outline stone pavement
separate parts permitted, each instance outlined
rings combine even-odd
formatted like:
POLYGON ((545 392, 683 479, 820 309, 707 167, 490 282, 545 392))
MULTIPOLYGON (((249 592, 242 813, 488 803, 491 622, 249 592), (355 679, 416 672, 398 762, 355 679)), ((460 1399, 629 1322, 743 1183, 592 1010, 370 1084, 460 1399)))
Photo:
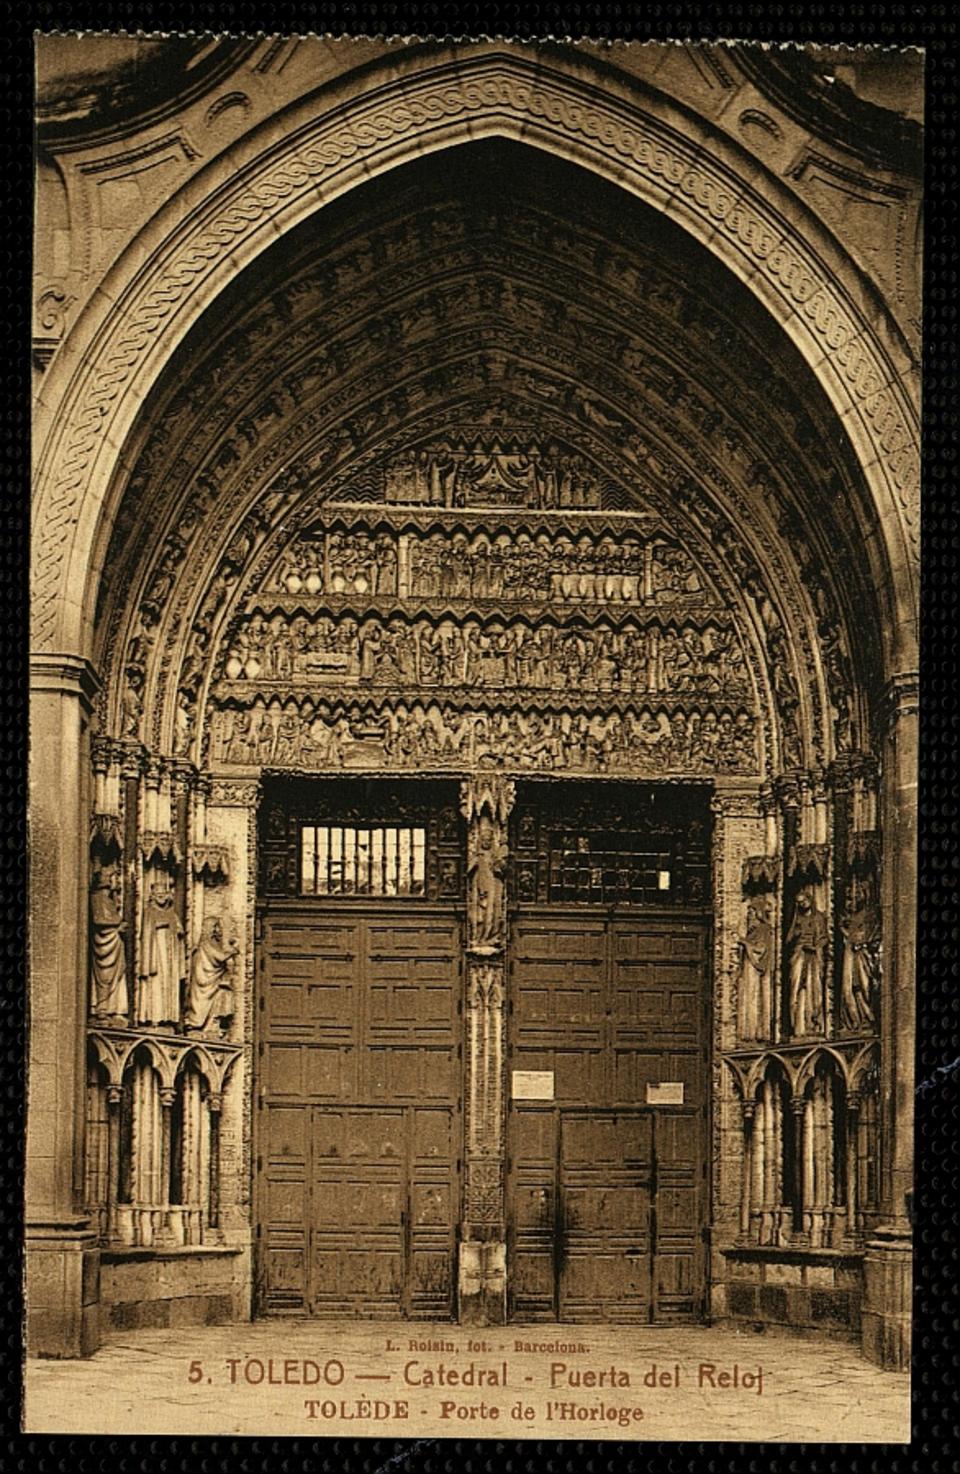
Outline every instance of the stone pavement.
POLYGON ((556 1325, 469 1330, 459 1326, 271 1320, 249 1324, 140 1331, 115 1338, 87 1361, 28 1361, 24 1429, 36 1432, 331 1436, 545 1438, 733 1441, 907 1442, 909 1436, 909 1377, 881 1371, 862 1359, 855 1344, 728 1328, 668 1328, 556 1325))

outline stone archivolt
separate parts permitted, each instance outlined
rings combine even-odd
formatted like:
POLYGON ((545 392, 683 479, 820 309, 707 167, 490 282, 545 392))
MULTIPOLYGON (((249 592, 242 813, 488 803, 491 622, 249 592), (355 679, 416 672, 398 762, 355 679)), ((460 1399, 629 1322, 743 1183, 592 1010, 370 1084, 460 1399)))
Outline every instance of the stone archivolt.
MULTIPOLYGON (((170 529, 145 561, 136 531, 118 525, 117 539, 148 573, 133 577, 138 609, 128 641, 112 686, 121 724, 139 733, 145 704, 154 713, 150 741, 186 751, 201 720, 197 707, 224 624, 269 557, 272 528, 308 525, 319 484, 324 499, 376 499, 391 507, 441 506, 512 507, 631 505, 642 499, 696 545, 701 566, 712 559, 727 603, 750 601, 740 617, 755 633, 748 658, 769 669, 786 760, 799 761, 802 729, 827 757, 832 744, 855 740, 862 719, 837 596, 821 574, 814 585, 815 612, 752 507, 758 498, 786 504, 784 474, 800 484, 845 474, 823 460, 823 440, 776 373, 764 383, 765 406, 777 405, 782 429, 764 425, 765 445, 701 384, 679 374, 661 351, 665 324, 701 335, 696 361, 706 364, 743 331, 656 269, 649 281, 613 246, 599 275, 591 268, 590 291, 546 292, 534 258, 549 243, 544 216, 527 209, 525 243, 506 251, 510 220, 493 211, 484 224, 501 232, 502 274, 490 270, 491 242, 471 240, 468 222, 448 206, 435 216, 433 246, 443 243, 446 278, 416 292, 417 268, 425 247, 408 218, 346 254, 334 247, 322 268, 308 267, 267 294, 267 304, 232 329, 215 360, 179 390, 132 473, 130 505, 162 485, 169 506, 185 495, 170 529), (486 442, 461 412, 462 433, 397 432, 398 420, 463 391, 485 394, 486 442), (554 430, 529 432, 519 441, 489 395, 500 384, 526 399, 528 417, 565 427, 566 446, 554 430), (725 467, 740 467, 741 499, 732 518, 713 507, 720 446, 725 467), (366 388, 400 349, 406 378, 378 400, 366 388), (695 479, 677 463, 677 446, 701 465, 695 479), (385 309, 382 288, 387 261, 396 306, 385 309), (319 350, 313 303, 322 290, 324 317, 319 350), (189 591, 179 576, 188 561, 202 578, 189 591), (380 285, 377 314, 363 297, 375 278, 380 285), (646 401, 646 422, 618 405, 646 401), (461 337, 472 311, 481 337, 461 337), (822 637, 831 651, 825 661, 815 651, 822 637), (539 362, 530 364, 532 328, 539 362), (473 346, 470 361, 453 359, 473 346)), ((596 602, 602 564, 604 604, 632 603, 639 550, 626 548, 609 563, 610 548, 573 529, 530 534, 552 542, 543 579, 565 605, 596 602)), ((500 603, 525 580, 524 556, 490 557, 495 536, 463 528, 453 568, 435 565, 441 535, 421 527, 410 532, 416 592, 463 575, 456 562, 469 563, 470 600, 501 580, 500 603)), ((327 597, 363 592, 356 535, 345 530, 331 569, 326 547, 323 570, 312 566, 306 537, 270 575, 275 581, 320 579, 327 597)), ((824 562, 806 543, 821 536, 809 518, 790 514, 783 526, 789 547, 812 573, 824 562)), ((684 577, 663 550, 646 569, 666 593, 684 577)), ((550 224, 584 271, 589 232, 550 224)), ((130 606, 114 600, 102 627, 117 636, 130 606)), ((393 577, 385 530, 380 535, 386 587, 393 577)), ((757 343, 743 346, 746 360, 757 357, 757 343)), ((723 371, 743 359, 729 353, 723 371)))

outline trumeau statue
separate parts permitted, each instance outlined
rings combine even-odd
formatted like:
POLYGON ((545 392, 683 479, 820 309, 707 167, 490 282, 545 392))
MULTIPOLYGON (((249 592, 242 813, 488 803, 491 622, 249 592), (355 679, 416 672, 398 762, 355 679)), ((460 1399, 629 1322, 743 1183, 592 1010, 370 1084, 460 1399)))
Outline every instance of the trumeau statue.
POLYGON ((826 916, 817 909, 813 889, 805 885, 798 894, 793 917, 786 939, 789 959, 790 997, 790 1030, 795 1038, 823 1032, 827 1015, 825 989, 828 932, 826 916))
POLYGON ((155 878, 150 882, 143 910, 139 971, 139 983, 134 1021, 143 1024, 175 1026, 180 1020, 180 986, 186 973, 182 925, 176 913, 175 897, 169 877, 155 871, 155 878))
POLYGON ((92 884, 90 904, 92 929, 91 942, 92 984, 91 1013, 94 1018, 126 1023, 129 1006, 125 951, 122 934, 126 926, 122 918, 120 876, 117 864, 95 867, 92 884))
POLYGON ((840 1016, 841 1027, 853 1031, 871 1028, 875 1022, 875 1008, 880 978, 880 917, 869 887, 855 879, 851 883, 847 909, 839 924, 843 940, 840 1016))
POLYGON ((224 920, 219 916, 204 917, 200 939, 194 950, 184 1006, 184 1024, 190 1030, 219 1033, 222 1025, 233 1016, 235 1005, 232 976, 239 949, 233 939, 225 939, 224 920))
POLYGON ((475 950, 493 950, 503 945, 505 938, 504 880, 506 871, 507 849, 501 826, 484 812, 476 818, 470 837, 468 860, 468 919, 469 945, 475 950))
POLYGON ((747 906, 747 926, 745 935, 739 939, 740 953, 740 965, 738 977, 738 1038, 744 1042, 771 1037, 772 1017, 771 970, 772 964, 773 931, 768 919, 769 903, 765 897, 757 896, 747 906))

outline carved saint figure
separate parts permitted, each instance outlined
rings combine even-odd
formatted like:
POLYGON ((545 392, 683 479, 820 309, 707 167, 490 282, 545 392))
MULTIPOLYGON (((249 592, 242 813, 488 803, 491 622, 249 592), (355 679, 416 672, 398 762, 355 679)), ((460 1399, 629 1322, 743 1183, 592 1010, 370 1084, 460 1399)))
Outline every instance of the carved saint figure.
POLYGON ((738 978, 738 1038, 745 1041, 769 1038, 771 1031, 771 968, 773 933, 768 918, 769 902, 763 897, 756 897, 747 906, 747 925, 745 935, 738 939, 740 948, 740 964, 738 978))
POLYGON ((182 926, 176 912, 174 894, 169 877, 150 883, 143 910, 136 1019, 136 1023, 174 1025, 180 1020, 180 985, 185 975, 185 958, 182 926))
POLYGON ((91 937, 92 985, 91 1015, 99 1019, 113 1019, 126 1024, 129 1004, 125 951, 122 934, 126 928, 122 918, 119 866, 114 865, 95 867, 90 898, 92 933, 91 937))
POLYGON ((238 949, 234 941, 225 941, 223 921, 219 916, 204 917, 200 939, 193 953, 190 976, 185 995, 184 1024, 188 1029, 207 1032, 219 1032, 221 1025, 234 1015, 234 998, 232 976, 238 949))
POLYGON ((880 960, 880 917, 869 888, 857 880, 852 880, 847 909, 839 924, 844 946, 841 982, 841 1025, 844 1029, 857 1030, 872 1027, 875 1021, 875 1001, 879 984, 880 960))
POLYGON ((492 948, 502 943, 504 884, 506 860, 506 848, 497 826, 488 814, 481 814, 476 822, 474 838, 468 863, 468 911, 471 944, 478 947, 492 948))
POLYGON ((793 1037, 800 1037, 823 1031, 826 1017, 825 985, 827 934, 827 918, 817 909, 813 889, 806 885, 799 892, 791 925, 786 939, 789 952, 790 1006, 790 1026, 793 1037))

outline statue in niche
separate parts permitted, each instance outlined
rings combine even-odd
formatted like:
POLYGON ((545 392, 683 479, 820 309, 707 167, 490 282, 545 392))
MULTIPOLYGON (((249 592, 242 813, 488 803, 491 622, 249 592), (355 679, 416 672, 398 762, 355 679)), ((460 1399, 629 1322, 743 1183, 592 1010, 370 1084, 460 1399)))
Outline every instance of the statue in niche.
POLYGON ((233 981, 235 962, 239 950, 234 938, 225 939, 224 919, 219 916, 207 916, 203 921, 200 939, 193 953, 190 975, 185 995, 184 1024, 191 1031, 216 1034, 222 1032, 233 1015, 235 1007, 233 981))
POLYGON ((184 979, 186 969, 182 925, 176 913, 175 895, 170 877, 162 872, 155 872, 155 877, 149 884, 143 910, 140 951, 139 984, 134 1021, 140 1024, 174 1026, 180 1018, 180 986, 184 979))
POLYGON ((507 857, 507 850, 500 828, 488 814, 482 812, 476 820, 468 862, 468 909, 470 944, 475 949, 493 950, 503 944, 504 910, 504 880, 507 857))
POLYGON ((122 935, 126 928, 122 915, 120 871, 116 864, 95 866, 92 883, 90 904, 92 931, 91 941, 92 981, 91 1015, 96 1019, 126 1024, 129 1007, 125 949, 122 935))
POLYGON ((880 916, 872 895, 872 888, 858 879, 852 879, 850 886, 847 907, 839 924, 843 942, 840 1021, 842 1028, 857 1031, 873 1027, 875 1020, 875 1001, 878 993, 880 977, 880 916))
POLYGON ((793 917, 787 936, 790 988, 790 1026, 793 1037, 802 1037, 823 1032, 826 1018, 825 982, 828 933, 826 916, 817 908, 813 888, 805 885, 798 894, 793 917))
POLYGON ((772 1014, 771 976, 773 933, 769 920, 769 900, 763 896, 756 896, 747 906, 747 925, 745 935, 739 938, 740 954, 738 985, 737 1031, 739 1040, 747 1041, 770 1038, 772 1014))

